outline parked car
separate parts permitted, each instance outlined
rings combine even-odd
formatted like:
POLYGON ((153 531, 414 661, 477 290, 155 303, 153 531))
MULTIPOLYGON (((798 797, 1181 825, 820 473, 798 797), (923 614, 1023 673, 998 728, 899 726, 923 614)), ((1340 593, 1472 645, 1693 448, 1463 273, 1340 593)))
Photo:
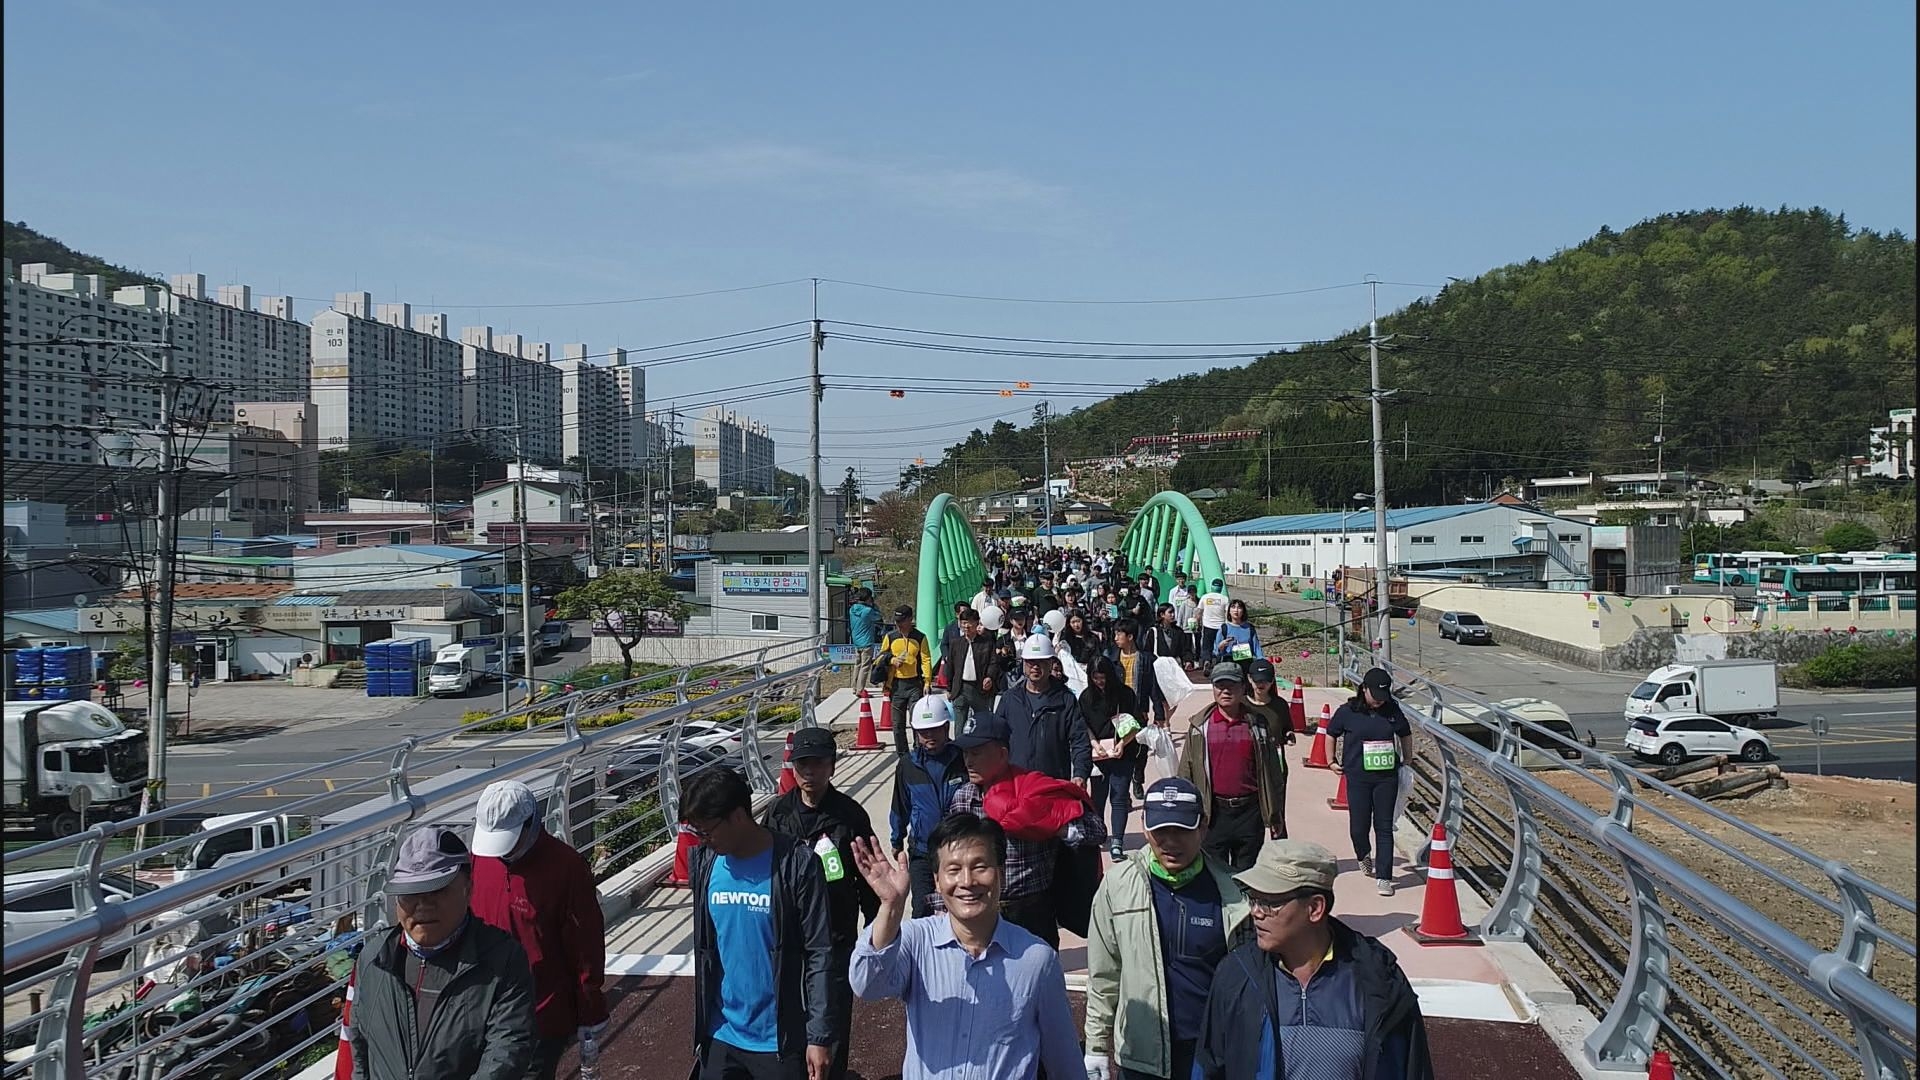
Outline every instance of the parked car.
POLYGON ((637 553, 631 552, 624 552, 618 556, 618 566, 624 568, 636 568, 641 565, 640 557, 637 553))
MULTIPOLYGON (((609 795, 619 795, 632 785, 643 790, 657 782, 657 775, 664 764, 665 732, 661 731, 625 742, 612 751, 605 770, 606 790, 609 795)), ((678 749, 679 773, 683 779, 710 764, 737 763, 741 733, 739 729, 715 721, 691 720, 684 725, 678 749)))
MULTIPOLYGON (((1581 741, 1565 710, 1555 703, 1538 698, 1516 697, 1495 702, 1511 713, 1572 743, 1581 741)), ((1467 704, 1445 706, 1441 715, 1447 727, 1488 749, 1497 749, 1500 718, 1483 706, 1467 704)), ((1563 761, 1580 759, 1580 753, 1576 748, 1556 741, 1530 728, 1521 727, 1520 734, 1522 745, 1518 759, 1524 769, 1549 769, 1562 767, 1563 761)))
POLYGON ((1729 723, 1703 713, 1671 713, 1637 718, 1633 721, 1624 740, 1627 747, 1640 757, 1657 760, 1667 765, 1675 765, 1696 757, 1724 754, 1750 762, 1763 762, 1773 757, 1771 743, 1762 733, 1750 728, 1729 723))
POLYGON ((1438 621, 1440 637, 1466 643, 1494 644, 1491 629, 1476 613, 1461 611, 1443 611, 1438 621))
MULTIPOLYGON (((70 874, 71 870, 57 868, 7 873, 4 885, 4 933, 7 941, 17 941, 72 921, 77 917, 71 885, 52 886, 33 892, 33 886, 70 874)), ((102 888, 110 900, 122 901, 154 891, 160 886, 116 872, 102 874, 102 888)), ((102 957, 109 958, 126 954, 124 943, 138 931, 139 927, 127 926, 109 936, 103 944, 102 957)), ((9 970, 5 973, 8 979, 31 972, 9 970)))

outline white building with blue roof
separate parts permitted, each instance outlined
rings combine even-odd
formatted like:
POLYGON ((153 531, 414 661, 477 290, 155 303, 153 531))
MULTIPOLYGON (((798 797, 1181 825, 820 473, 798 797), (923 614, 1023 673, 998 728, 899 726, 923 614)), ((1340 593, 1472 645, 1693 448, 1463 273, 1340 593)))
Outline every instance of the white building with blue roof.
MULTIPOLYGON (((1495 584, 1574 590, 1589 588, 1592 539, 1592 526, 1523 505, 1496 502, 1392 509, 1387 514, 1386 562, 1394 573, 1412 576, 1473 577, 1495 584)), ((1232 573, 1326 581, 1336 568, 1377 568, 1381 561, 1376 552, 1373 510, 1363 505, 1350 511, 1261 517, 1211 529, 1223 565, 1232 573)))

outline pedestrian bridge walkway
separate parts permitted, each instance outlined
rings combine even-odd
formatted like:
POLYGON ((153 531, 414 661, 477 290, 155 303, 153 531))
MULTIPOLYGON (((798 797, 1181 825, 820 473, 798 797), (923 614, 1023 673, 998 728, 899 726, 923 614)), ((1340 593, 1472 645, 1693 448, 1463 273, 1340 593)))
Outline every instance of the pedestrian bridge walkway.
MULTIPOLYGON (((1393 948, 1421 999, 1440 1077, 1499 1074, 1505 1080, 1563 1080, 1589 1074, 1577 1049, 1593 1020, 1527 946, 1516 944, 1421 947, 1405 931, 1417 922, 1425 893, 1424 876, 1407 862, 1424 837, 1402 823, 1395 896, 1379 897, 1350 857, 1346 812, 1328 809, 1338 781, 1332 772, 1304 768, 1305 740, 1289 750, 1289 832, 1342 854, 1342 874, 1336 885, 1335 915, 1393 948)), ((602 1055, 603 1077, 682 1077, 692 1065, 692 901, 686 890, 662 885, 651 888, 608 928, 608 970, 615 1011, 602 1055)), ((901 1007, 897 1002, 856 1003, 851 1068, 866 1080, 897 1076, 906 1041, 901 1007)), ((895 755, 885 751, 843 754, 835 782, 865 805, 878 831, 884 833, 895 755)), ((1085 942, 1063 933, 1061 953, 1077 1016, 1085 974, 1085 942)), ((855 710, 845 691, 820 712, 820 722, 842 731, 842 746, 852 745, 855 710)), ((1184 701, 1171 722, 1178 739, 1207 700, 1203 692, 1184 701)), ((1485 913, 1485 906, 1464 889, 1460 900, 1469 926, 1485 913)), ((1344 695, 1336 690, 1307 690, 1310 713, 1344 695)), ((1138 809, 1125 840, 1128 851, 1144 845, 1138 809)), ((1150 765, 1149 781, 1161 774, 1150 765)))

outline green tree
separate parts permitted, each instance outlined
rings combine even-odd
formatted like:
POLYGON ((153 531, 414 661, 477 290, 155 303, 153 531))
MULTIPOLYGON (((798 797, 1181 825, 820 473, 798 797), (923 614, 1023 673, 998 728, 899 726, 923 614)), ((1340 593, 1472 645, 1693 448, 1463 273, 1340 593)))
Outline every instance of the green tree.
POLYGON ((730 509, 718 509, 709 518, 710 531, 715 532, 729 532, 738 531, 742 524, 740 516, 730 509))
POLYGON ((904 548, 919 535, 925 521, 925 507, 917 500, 899 491, 889 491, 878 497, 868 514, 869 527, 879 535, 885 537, 897 548, 904 548))
POLYGON ((620 650, 623 664, 623 679, 632 679, 634 664, 632 651, 648 633, 648 616, 655 615, 678 622, 686 617, 688 609, 663 575, 654 571, 631 569, 614 569, 584 583, 565 590, 556 598, 560 611, 566 618, 590 618, 603 625, 620 650))
POLYGON ((1823 530, 1821 541, 1829 550, 1840 552, 1870 550, 1879 542, 1874 530, 1862 523, 1853 521, 1840 521, 1823 530))

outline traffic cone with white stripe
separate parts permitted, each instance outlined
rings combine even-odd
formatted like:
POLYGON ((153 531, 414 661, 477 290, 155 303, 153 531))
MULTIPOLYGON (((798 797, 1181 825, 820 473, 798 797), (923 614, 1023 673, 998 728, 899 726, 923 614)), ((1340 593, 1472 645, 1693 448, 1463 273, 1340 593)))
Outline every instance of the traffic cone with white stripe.
POLYGON ((874 751, 885 749, 877 738, 877 731, 868 692, 863 689, 858 694, 859 712, 857 721, 856 742, 850 749, 854 751, 874 751))
POLYGON ((880 718, 878 726, 879 731, 892 731, 894 722, 892 716, 891 697, 882 699, 880 718))
POLYGON ((338 1046, 334 1076, 336 1080, 351 1080, 353 1070, 351 1013, 355 992, 354 975, 350 974, 342 1004, 338 1046))
POLYGON ((1323 706, 1323 713, 1320 725, 1315 732, 1309 755, 1302 765, 1307 768, 1331 769, 1330 754, 1330 743, 1327 731, 1331 717, 1327 712, 1327 706, 1323 706))
POLYGON ((794 737, 790 731, 786 738, 782 767, 779 780, 778 794, 785 795, 797 788, 797 778, 791 766, 791 746, 794 737))
POLYGON ((1457 893, 1449 840, 1443 823, 1436 822, 1431 836, 1426 885, 1421 917, 1417 926, 1408 930, 1409 936, 1422 945, 1462 944, 1479 945, 1483 943, 1477 934, 1469 931, 1463 924, 1457 893))
POLYGON ((1302 679, 1296 675, 1289 711, 1289 724, 1292 731, 1297 733, 1306 731, 1306 715, 1302 679))

